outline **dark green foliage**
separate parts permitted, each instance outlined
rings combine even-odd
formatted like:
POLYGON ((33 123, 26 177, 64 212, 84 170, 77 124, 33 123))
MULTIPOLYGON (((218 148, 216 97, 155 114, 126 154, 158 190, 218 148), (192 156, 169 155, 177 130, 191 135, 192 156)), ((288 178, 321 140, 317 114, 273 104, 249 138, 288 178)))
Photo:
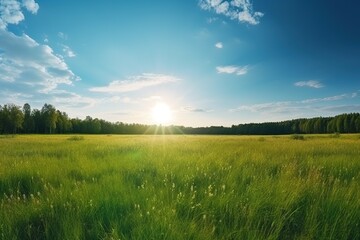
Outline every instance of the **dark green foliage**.
POLYGON ((29 104, 27 102, 25 105, 24 103, 23 110, 24 119, 23 124, 23 132, 26 133, 33 133, 35 129, 35 124, 34 119, 31 115, 31 108, 29 104))
POLYGON ((231 126, 235 134, 261 134, 265 135, 269 134, 318 134, 339 132, 340 133, 358 133, 360 129, 360 113, 351 113, 349 114, 344 114, 333 117, 329 117, 325 118, 321 117, 309 119, 298 119, 280 122, 260 123, 256 123, 235 125, 231 126))
POLYGON ((0 133, 8 133, 15 134, 22 128, 22 124, 24 120, 24 116, 21 110, 20 111, 20 107, 13 104, 7 104, 9 105, 4 105, 2 108, 0 105, 0 133))
POLYGON ((317 134, 332 133, 336 132, 341 133, 360 133, 360 113, 343 114, 333 117, 322 117, 307 119, 298 119, 279 122, 252 123, 235 125, 228 127, 221 126, 199 127, 195 128, 180 126, 164 126, 137 124, 129 124, 121 122, 112 123, 102 119, 94 118, 88 116, 83 120, 76 118, 71 120, 66 113, 58 110, 50 104, 44 104, 41 110, 34 109, 31 111, 30 105, 26 103, 21 111, 19 106, 12 104, 0 106, 0 134, 7 133, 56 133, 95 134, 193 134, 224 135, 274 135, 297 134, 317 134))
POLYGON ((44 120, 45 128, 45 132, 48 133, 53 133, 56 128, 56 124, 58 116, 56 111, 55 107, 50 104, 46 104, 42 107, 41 112, 42 116, 44 120))
POLYGON ((68 116, 65 112, 60 112, 58 109, 56 112, 57 116, 56 127, 56 133, 70 133, 72 130, 72 124, 68 116))

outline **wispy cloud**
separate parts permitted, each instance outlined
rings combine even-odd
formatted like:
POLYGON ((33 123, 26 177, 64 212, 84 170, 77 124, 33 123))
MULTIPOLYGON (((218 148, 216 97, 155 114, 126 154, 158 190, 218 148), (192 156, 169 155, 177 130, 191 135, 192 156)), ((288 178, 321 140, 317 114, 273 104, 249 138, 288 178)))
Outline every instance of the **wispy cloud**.
POLYGON ((59 38, 64 39, 62 40, 67 40, 68 39, 68 35, 62 32, 58 32, 58 34, 57 34, 59 38))
POLYGON ((256 113, 303 113, 311 111, 315 112, 318 111, 329 112, 334 111, 334 112, 342 110, 347 111, 345 112, 357 111, 359 105, 353 104, 352 105, 344 104, 339 105, 338 103, 347 99, 355 98, 358 96, 356 91, 355 93, 349 93, 332 96, 328 97, 320 98, 306 99, 298 101, 283 101, 262 103, 258 104, 246 105, 242 105, 237 108, 228 110, 231 112, 241 112, 246 111, 256 113))
POLYGON ((12 103, 22 106, 25 102, 30 103, 34 107, 41 107, 45 103, 50 103, 55 105, 59 109, 63 110, 68 109, 68 110, 82 108, 90 107, 98 104, 99 100, 93 98, 80 95, 76 93, 63 90, 55 90, 51 91, 51 94, 38 92, 36 93, 31 91, 28 93, 19 92, 15 90, 0 90, 0 98, 1 102, 8 103, 12 103))
POLYGON ((179 78, 169 75, 158 74, 148 73, 143 73, 142 75, 130 77, 124 80, 117 80, 112 82, 107 86, 90 88, 90 91, 97 92, 128 92, 135 91, 148 87, 160 85, 168 83, 176 82, 180 80, 179 78))
POLYGON ((310 80, 308 81, 301 81, 294 83, 295 86, 300 87, 319 88, 323 88, 324 86, 323 84, 318 81, 314 80, 310 80))
POLYGON ((21 105, 25 103, 25 102, 29 102, 29 100, 33 99, 34 96, 35 95, 26 93, 13 91, 12 90, 4 89, 5 90, 0 90, 0 94, 1 98, 0 98, 3 103, 13 103, 19 105, 21 105))
POLYGON ((76 55, 74 51, 68 46, 66 45, 62 45, 63 49, 62 49, 65 54, 65 56, 71 58, 76 57, 76 55))
POLYGON ((246 23, 254 25, 259 24, 259 20, 264 14, 260 12, 254 12, 253 7, 250 0, 233 0, 229 1, 217 0, 199 0, 199 4, 200 8, 204 10, 213 11, 217 14, 226 15, 224 16, 228 17, 233 20, 236 20, 242 23, 246 23))
POLYGON ((323 107, 322 110, 327 112, 344 113, 360 112, 360 104, 353 104, 351 105, 347 105, 329 106, 323 107))
POLYGON ((281 102, 273 102, 257 104, 247 105, 242 105, 235 109, 230 109, 230 112, 249 111, 252 112, 281 112, 285 109, 287 109, 290 105, 291 107, 292 102, 288 101, 282 101, 284 102, 279 101, 281 102))
POLYGON ((210 17, 212 18, 208 18, 207 21, 209 24, 216 22, 218 19, 217 17, 210 17))
POLYGON ((239 75, 243 75, 247 73, 248 71, 248 66, 238 66, 231 65, 227 66, 220 66, 216 67, 217 72, 219 73, 234 74, 239 75))
POLYGON ((93 106, 98 103, 98 100, 88 97, 79 95, 79 94, 62 90, 57 90, 52 92, 50 100, 53 103, 58 107, 63 108, 80 108, 89 107, 93 106))
POLYGON ((348 98, 353 98, 357 96, 356 92, 351 94, 344 94, 328 97, 322 98, 318 98, 308 99, 300 101, 300 103, 314 103, 323 102, 336 101, 348 98))
POLYGON ((191 112, 195 112, 202 113, 211 112, 214 110, 200 108, 196 108, 191 106, 188 106, 180 108, 182 109, 182 111, 191 112))
POLYGON ((221 49, 223 48, 223 43, 221 42, 217 42, 215 45, 216 48, 221 49))

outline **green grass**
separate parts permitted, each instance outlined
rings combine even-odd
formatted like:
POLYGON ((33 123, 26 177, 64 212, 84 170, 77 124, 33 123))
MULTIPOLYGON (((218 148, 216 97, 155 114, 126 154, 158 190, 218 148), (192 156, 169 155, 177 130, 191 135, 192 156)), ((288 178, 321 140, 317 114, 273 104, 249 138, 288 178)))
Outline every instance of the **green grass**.
POLYGON ((306 135, 306 141, 297 141, 288 136, 277 137, 215 136, 99 136, 92 135, 78 136, 17 135, 14 139, 9 137, 0 138, 0 239, 255 239, 360 239, 360 135, 342 135, 339 139, 328 135, 306 135))

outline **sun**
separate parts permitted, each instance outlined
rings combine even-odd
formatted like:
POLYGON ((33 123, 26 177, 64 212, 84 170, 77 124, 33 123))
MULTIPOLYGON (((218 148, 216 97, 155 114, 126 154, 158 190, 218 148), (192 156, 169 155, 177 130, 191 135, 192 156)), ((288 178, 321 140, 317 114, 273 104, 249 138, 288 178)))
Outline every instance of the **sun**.
POLYGON ((155 124, 166 124, 170 122, 172 118, 172 112, 170 108, 166 103, 160 102, 159 101, 152 109, 152 118, 155 124))

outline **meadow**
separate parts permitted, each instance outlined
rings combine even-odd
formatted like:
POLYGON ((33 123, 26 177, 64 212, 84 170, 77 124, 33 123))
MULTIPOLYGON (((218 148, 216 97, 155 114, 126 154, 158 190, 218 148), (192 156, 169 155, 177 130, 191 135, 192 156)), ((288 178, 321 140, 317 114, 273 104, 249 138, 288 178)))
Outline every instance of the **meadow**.
POLYGON ((68 135, 19 135, 15 136, 0 136, 0 239, 215 239, 360 239, 360 135, 306 135, 300 138, 292 136, 200 136, 184 135, 180 136, 68 135))

